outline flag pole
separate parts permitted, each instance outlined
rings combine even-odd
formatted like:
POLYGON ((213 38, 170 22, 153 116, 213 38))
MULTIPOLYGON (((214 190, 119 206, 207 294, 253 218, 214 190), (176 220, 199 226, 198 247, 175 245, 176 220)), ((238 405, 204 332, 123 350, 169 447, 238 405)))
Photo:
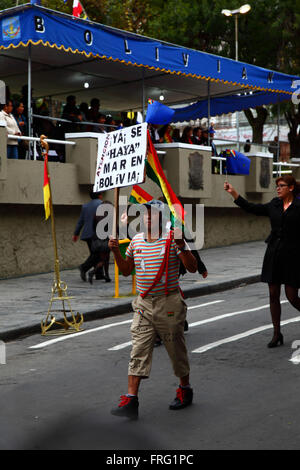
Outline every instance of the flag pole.
POLYGON ((44 156, 44 163, 48 179, 50 212, 52 236, 54 252, 54 270, 55 276, 52 288, 52 294, 48 311, 45 322, 41 322, 42 335, 51 334, 63 334, 76 332, 80 331, 83 320, 83 316, 78 313, 76 317, 71 307, 70 299, 73 298, 68 296, 66 283, 61 281, 60 272, 60 266, 58 252, 55 221, 52 199, 52 194, 49 170, 48 165, 48 156, 49 146, 45 139, 47 136, 43 135, 40 138, 42 148, 45 149, 44 156), (54 301, 62 301, 63 322, 57 321, 53 315, 49 320, 52 309, 52 305, 54 301), (49 332, 50 328, 56 324, 63 327, 63 330, 55 330, 55 332, 49 332), (67 317, 67 312, 71 312, 72 319, 68 320, 67 317), (65 302, 67 302, 69 308, 67 311, 65 302), (70 327, 71 331, 68 331, 70 327))
POLYGON ((45 161, 45 165, 48 177, 49 185, 49 189, 50 199, 49 203, 50 207, 50 214, 51 222, 52 236, 54 252, 55 271, 56 283, 59 295, 61 297, 63 296, 63 292, 61 286, 60 272, 58 252, 57 244, 56 231, 55 220, 52 199, 52 193, 50 177, 48 165, 48 154, 49 146, 47 142, 45 142, 46 136, 42 135, 40 139, 41 139, 41 143, 42 147, 46 150, 44 155, 45 161))
POLYGON ((114 188, 114 209, 113 228, 112 235, 113 239, 116 239, 118 235, 118 228, 119 210, 119 198, 120 188, 118 187, 116 188, 114 188))

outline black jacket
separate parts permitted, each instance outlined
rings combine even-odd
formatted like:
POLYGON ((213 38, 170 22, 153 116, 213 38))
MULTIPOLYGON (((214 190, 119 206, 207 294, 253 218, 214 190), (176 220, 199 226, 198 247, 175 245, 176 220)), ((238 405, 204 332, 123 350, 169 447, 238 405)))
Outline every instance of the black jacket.
POLYGON ((78 236, 82 230, 81 236, 81 240, 87 240, 92 239, 95 233, 94 224, 94 220, 98 206, 103 202, 99 199, 93 199, 82 206, 81 213, 74 232, 74 235, 78 236))
POLYGON ((269 217, 271 225, 271 232, 266 241, 268 245, 265 255, 263 264, 261 281, 269 283, 274 282, 274 276, 279 274, 275 273, 276 267, 275 261, 280 258, 281 262, 281 277, 282 283, 296 287, 300 287, 300 199, 295 198, 289 208, 285 212, 283 209, 283 201, 279 198, 275 198, 266 204, 258 204, 250 203, 239 195, 235 203, 247 212, 260 216, 265 216, 269 217))

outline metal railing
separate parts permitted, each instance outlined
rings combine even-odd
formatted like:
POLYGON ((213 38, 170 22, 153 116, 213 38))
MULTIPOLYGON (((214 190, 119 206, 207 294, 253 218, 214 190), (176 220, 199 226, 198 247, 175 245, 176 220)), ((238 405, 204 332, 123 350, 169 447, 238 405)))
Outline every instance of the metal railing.
POLYGON ((226 158, 222 157, 220 157, 212 156, 211 159, 215 161, 220 162, 220 173, 218 174, 222 175, 224 174, 223 171, 223 163, 221 162, 226 162, 226 158))
MULTIPOLYGON (((292 174, 292 168, 299 168, 300 164, 295 163, 283 162, 273 162, 273 175, 276 176, 281 176, 285 174, 292 174), (286 170, 283 168, 287 168, 286 170)), ((215 161, 219 161, 220 163, 220 173, 217 174, 223 175, 223 163, 221 162, 226 162, 226 158, 214 156, 210 158, 215 161)))
POLYGON ((282 170, 282 168, 288 167, 292 168, 293 167, 300 167, 300 164, 285 162, 273 162, 273 166, 278 168, 275 170, 273 170, 273 175, 281 176, 284 174, 290 174, 292 173, 292 169, 286 170, 282 170))
MULTIPOLYGON (((36 137, 31 137, 14 135, 8 134, 8 137, 7 135, 8 140, 16 140, 21 141, 32 142, 33 144, 33 160, 37 160, 38 153, 37 148, 37 144, 40 144, 41 142, 40 138, 36 137)), ((64 141, 52 139, 45 139, 45 143, 46 142, 50 144, 75 146, 77 142, 68 141, 64 141)), ((27 159, 31 159, 31 149, 29 148, 27 159)))
POLYGON ((83 121, 77 120, 79 121, 73 121, 62 118, 56 118, 48 116, 44 116, 35 114, 32 114, 33 118, 44 120, 52 121, 54 122, 58 122, 76 125, 90 126, 102 128, 104 127, 117 129, 119 127, 116 125, 106 124, 102 124, 91 121, 83 121))
MULTIPOLYGON (((282 162, 273 162, 273 176, 281 176, 285 174, 292 174, 292 168, 300 167, 300 164, 296 163, 282 162)), ((32 142, 33 144, 33 160, 37 160, 38 153, 37 150, 37 144, 40 144, 40 138, 36 137, 31 137, 14 135, 8 134, 8 140, 14 140, 32 142)), ((63 145, 75 146, 76 142, 71 141, 67 141, 52 139, 45 139, 46 142, 50 144, 63 145)), ((220 172, 217 174, 223 175, 223 162, 226 162, 226 158, 217 156, 212 156, 211 158, 213 161, 220 162, 220 172)), ((166 153, 165 151, 157 150, 158 155, 163 158, 166 153)), ((27 159, 30 159, 31 155, 30 149, 29 154, 27 159)))

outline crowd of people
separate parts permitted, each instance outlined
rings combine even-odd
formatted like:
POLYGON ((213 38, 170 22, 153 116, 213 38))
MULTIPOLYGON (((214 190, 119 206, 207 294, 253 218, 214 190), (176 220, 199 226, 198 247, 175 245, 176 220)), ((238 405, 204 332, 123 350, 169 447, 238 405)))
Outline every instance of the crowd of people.
POLYGON ((10 139, 7 148, 7 158, 12 159, 24 159, 26 155, 27 146, 25 141, 21 141, 18 137, 28 135, 28 128, 26 116, 24 114, 24 103, 20 101, 14 104, 9 98, 3 106, 0 112, 0 120, 4 121, 6 124, 7 133, 16 136, 16 139, 10 139))
MULTIPOLYGON (((65 133, 84 132, 93 132, 104 133, 113 131, 121 127, 130 125, 131 121, 127 119, 115 121, 111 115, 104 114, 100 109, 100 100, 96 98, 91 99, 90 104, 83 102, 78 106, 76 102, 76 97, 71 95, 66 98, 66 103, 63 107, 61 112, 59 118, 51 118, 49 106, 47 99, 33 100, 31 104, 33 117, 32 124, 32 133, 33 137, 40 137, 40 135, 46 135, 49 139, 60 140, 65 140, 65 133)), ((31 158, 41 159, 41 149, 37 146, 36 151, 36 155, 33 155, 33 149, 30 149, 29 142, 21 139, 18 137, 28 136, 29 127, 28 124, 28 87, 24 86, 18 99, 14 99, 7 87, 6 94, 7 98, 5 104, 0 107, 0 120, 5 122, 8 134, 16 136, 16 139, 9 139, 7 149, 7 157, 10 159, 20 159, 31 158)), ((49 156, 49 160, 65 162, 65 150, 64 145, 56 145, 51 145, 52 152, 49 156)))
POLYGON ((198 127, 186 126, 183 130, 182 135, 180 135, 180 129, 174 128, 169 124, 163 126, 151 125, 149 127, 150 132, 153 143, 171 143, 175 142, 180 143, 196 145, 212 146, 212 156, 217 156, 218 155, 216 147, 213 141, 215 132, 213 123, 210 127, 206 127, 196 126, 198 127))
MULTIPOLYGON (((46 134, 49 139, 60 140, 65 140, 65 134, 79 132, 91 132, 106 133, 136 123, 126 117, 122 120, 116 120, 110 115, 104 114, 101 110, 101 104, 98 98, 92 98, 90 103, 83 102, 78 105, 74 95, 66 96, 66 103, 61 110, 59 118, 50 118, 51 112, 47 99, 31 100, 33 118, 32 123, 32 137, 39 137, 46 134)), ((19 159, 32 158, 41 159, 41 150, 37 145, 37 153, 33 156, 33 149, 30 150, 29 142, 17 138, 23 136, 28 136, 28 89, 26 85, 21 89, 21 95, 15 100, 8 87, 6 91, 7 100, 0 110, 0 120, 5 121, 8 134, 17 136, 15 140, 10 139, 8 143, 8 158, 19 159)), ((158 126, 149 124, 149 130, 153 143, 167 143, 178 142, 197 145, 212 146, 212 156, 218 156, 217 150, 213 140, 215 132, 213 124, 209 127, 194 127, 188 126, 181 130, 170 125, 158 126)), ((63 145, 51 145, 52 154, 48 159, 61 162, 65 162, 65 149, 63 145)))

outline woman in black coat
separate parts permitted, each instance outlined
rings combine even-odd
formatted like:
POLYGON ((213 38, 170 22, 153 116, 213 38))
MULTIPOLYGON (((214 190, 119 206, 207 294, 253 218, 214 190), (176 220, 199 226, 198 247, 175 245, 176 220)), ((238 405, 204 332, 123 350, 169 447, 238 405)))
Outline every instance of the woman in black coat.
POLYGON ((300 184, 290 175, 284 175, 276 179, 277 198, 272 199, 268 204, 258 204, 250 203, 238 194, 231 184, 225 182, 224 189, 234 198, 234 202, 244 210, 256 215, 269 217, 271 224, 271 232, 265 243, 268 244, 264 259, 261 278, 262 282, 268 283, 269 287, 271 316, 274 328, 274 335, 268 347, 273 348, 279 344, 283 345, 283 336, 280 330, 281 307, 280 300, 281 285, 285 284, 285 291, 288 301, 300 312, 300 299, 298 295, 298 290, 300 286, 300 247, 299 243, 300 237, 300 184))

